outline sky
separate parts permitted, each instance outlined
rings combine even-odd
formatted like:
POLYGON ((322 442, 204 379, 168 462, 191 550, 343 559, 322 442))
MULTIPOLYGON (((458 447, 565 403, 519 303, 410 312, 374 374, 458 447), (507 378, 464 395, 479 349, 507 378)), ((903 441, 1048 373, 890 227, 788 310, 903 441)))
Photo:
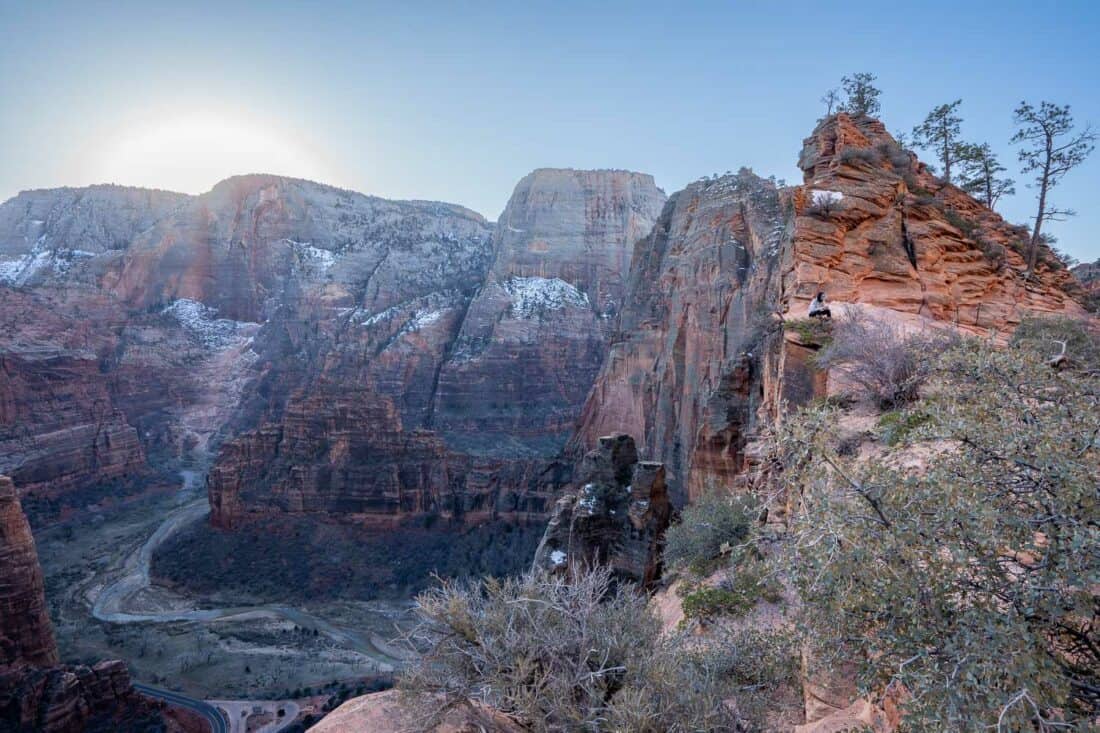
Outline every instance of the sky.
MULTIPOLYGON (((866 70, 879 76, 883 120, 892 132, 908 132, 935 105, 961 97, 965 138, 990 143, 1015 175, 1012 111, 1021 100, 1069 103, 1078 122, 1100 124, 1100 2, 934 2, 872 5, 838 2, 588 2, 521 0, 506 2, 205 2, 0 0, 0 201, 25 189, 110 182, 201 193, 229 175, 259 171, 298 176, 385 197, 431 199, 461 203, 495 220, 520 177, 537 167, 622 168, 649 172, 669 194, 701 176, 745 167, 795 183, 802 181, 796 162, 801 144, 825 109, 818 99, 844 75, 866 70)), ((1054 204, 1080 212, 1072 221, 1048 225, 1061 249, 1083 261, 1100 259, 1099 152, 1054 190, 1054 204)), ((1034 191, 1018 182, 1016 196, 999 207, 1007 219, 1021 223, 1034 215, 1034 191)))

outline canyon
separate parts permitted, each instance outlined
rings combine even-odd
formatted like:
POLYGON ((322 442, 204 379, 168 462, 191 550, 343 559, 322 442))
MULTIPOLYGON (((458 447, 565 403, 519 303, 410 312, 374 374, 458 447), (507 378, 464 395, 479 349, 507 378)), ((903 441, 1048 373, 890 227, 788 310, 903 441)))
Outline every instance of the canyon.
MULTIPOLYGON (((830 394, 829 376, 813 366, 814 345, 795 329, 816 293, 824 292, 835 311, 848 306, 912 328, 946 327, 1003 340, 1031 313, 1082 317, 1096 274, 1082 265, 1080 282, 1045 249, 1033 277, 1025 277, 1024 232, 932 173, 872 118, 841 113, 822 120, 800 150, 801 185, 784 187, 749 170, 700 180, 667 197, 649 175, 619 170, 538 169, 521 180, 496 223, 456 204, 381 199, 302 180, 266 175, 235 176, 196 196, 110 186, 25 192, 0 206, 0 476, 3 564, 0 637, 3 664, 22 670, 60 670, 31 531, 104 516, 176 491, 182 471, 185 489, 206 488, 209 538, 271 537, 273 548, 316 529, 316 547, 341 558, 352 545, 324 545, 342 533, 386 542, 407 530, 450 538, 480 527, 548 525, 534 563, 552 572, 591 558, 612 564, 622 576, 652 587, 660 575, 660 538, 676 508, 708 491, 751 486, 761 440, 789 408, 830 394)), ((69 672, 86 687, 131 699, 125 669, 111 663, 69 672)), ((347 629, 273 605, 263 612, 347 639, 347 629)), ((183 506, 191 523, 206 514, 189 493, 183 506)), ((229 613, 172 617, 204 624, 229 613)), ((89 699, 80 709, 110 708, 105 699, 89 699)), ((351 646, 375 649, 378 640, 355 638, 351 646)), ((142 520, 154 529, 172 516, 142 520)))

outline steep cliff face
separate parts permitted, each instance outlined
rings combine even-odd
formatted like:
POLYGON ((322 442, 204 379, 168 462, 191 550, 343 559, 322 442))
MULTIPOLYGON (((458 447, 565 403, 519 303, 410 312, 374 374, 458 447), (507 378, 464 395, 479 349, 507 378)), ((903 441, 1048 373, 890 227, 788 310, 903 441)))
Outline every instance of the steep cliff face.
POLYGON ((46 666, 58 663, 58 655, 46 609, 43 580, 33 537, 10 478, 0 475, 0 666, 22 664, 46 666))
POLYGON ((33 538, 11 479, 0 475, 0 730, 17 732, 76 733, 99 730, 142 730, 161 719, 157 709, 134 692, 126 665, 117 661, 102 662, 92 667, 58 665, 58 654, 46 608, 42 575, 33 538))
POLYGON ((415 207, 376 231, 357 262, 341 252, 332 268, 337 285, 303 286, 294 298, 282 298, 252 346, 260 354, 263 391, 272 396, 253 419, 255 427, 226 445, 209 481, 214 524, 227 527, 278 512, 306 513, 319 518, 382 526, 424 517, 475 519, 505 516, 524 518, 541 514, 562 480, 563 467, 553 460, 566 439, 605 351, 606 324, 597 307, 611 308, 619 293, 634 234, 649 224, 661 195, 649 177, 617 171, 538 171, 522 183, 493 235, 483 221, 475 230, 459 209, 437 205, 428 212, 415 207), (440 218, 431 227, 424 224, 427 214, 440 218))
POLYGON ((221 318, 255 322, 270 319, 278 308, 305 296, 326 308, 358 307, 370 315, 440 288, 442 278, 469 287, 479 283, 486 266, 488 226, 482 217, 459 206, 432 202, 390 201, 301 180, 253 174, 227 179, 145 232, 130 247, 114 288, 122 299, 141 308, 182 299, 198 301, 217 310, 221 318))
POLYGON ((826 376, 811 368, 812 349, 776 322, 804 318, 813 295, 822 290, 834 305, 857 304, 885 317, 917 325, 930 321, 951 324, 967 332, 1005 337, 1027 313, 1083 314, 1080 285, 1049 254, 1041 258, 1036 275, 1028 280, 1020 250, 1024 234, 956 188, 938 181, 912 154, 901 149, 877 120, 840 114, 823 121, 804 145, 800 159, 805 184, 783 193, 749 172, 694 184, 671 197, 652 234, 638 244, 619 323, 618 336, 588 398, 573 446, 574 456, 595 444, 598 436, 620 430, 635 437, 643 451, 666 464, 671 490, 679 503, 709 488, 736 485, 752 461, 752 435, 779 417, 781 404, 801 404, 827 391, 826 376))
POLYGON ((785 199, 772 183, 743 169, 738 175, 697 182, 671 197, 652 232, 637 245, 615 342, 587 400, 573 449, 593 447, 599 436, 622 430, 636 439, 644 454, 664 463, 677 501, 682 502, 690 491, 704 489, 707 482, 736 474, 741 468, 741 452, 760 397, 758 353, 763 344, 764 325, 778 300, 778 270, 787 222, 785 199))
POLYGON ((136 236, 188 200, 187 195, 170 192, 109 185, 26 191, 0 205, 0 283, 23 285, 62 279, 69 281, 89 276, 119 251, 126 249, 136 236))
POLYGON ((634 243, 649 231, 665 198, 650 176, 626 171, 588 171, 539 169, 519 182, 494 232, 494 261, 487 281, 469 307, 455 345, 440 374, 432 422, 451 448, 481 455, 550 457, 558 454, 571 433, 581 406, 607 352, 607 341, 622 298, 634 243))

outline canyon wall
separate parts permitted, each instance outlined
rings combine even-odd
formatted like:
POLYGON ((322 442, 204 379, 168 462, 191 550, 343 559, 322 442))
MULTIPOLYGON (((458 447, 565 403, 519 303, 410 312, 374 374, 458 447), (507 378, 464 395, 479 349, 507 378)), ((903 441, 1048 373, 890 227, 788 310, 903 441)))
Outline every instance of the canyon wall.
POLYGON ((33 536, 10 477, 0 476, 0 730, 22 733, 80 733, 84 731, 114 731, 145 730, 161 721, 158 708, 134 692, 126 665, 117 661, 102 662, 90 667, 61 665, 46 607, 42 575, 33 536))
POLYGON ((825 119, 804 143, 799 163, 805 174, 804 185, 781 191, 749 172, 697 182, 670 198, 652 234, 638 244, 615 340, 587 401, 571 450, 574 457, 595 446, 600 436, 619 430, 633 436, 646 455, 666 464, 671 492, 680 503, 711 488, 728 488, 742 482, 752 462, 754 438, 781 417, 783 405, 799 405, 827 392, 826 376, 812 368, 813 350, 785 324, 806 317, 810 300, 822 290, 839 317, 846 303, 915 328, 937 323, 1004 339, 1027 314, 1083 315, 1081 287, 1044 247, 1035 276, 1027 279, 1022 250, 1027 235, 955 187, 937 180, 913 154, 901 149, 878 120, 841 114, 825 119))
MULTIPOLYGON (((342 286, 302 292, 295 300, 283 298, 258 335, 253 348, 261 355, 261 389, 273 396, 248 430, 225 445, 209 479, 213 523, 226 528, 284 511, 375 527, 436 518, 473 521, 502 516, 523 520, 543 515, 569 467, 554 461, 569 434, 606 349, 606 332, 598 308, 611 309, 620 295, 634 236, 649 226, 663 197, 648 176, 624 172, 539 170, 521 182, 495 231, 479 220, 455 219, 457 210, 431 204, 443 233, 397 221, 370 245, 379 255, 356 264, 341 256, 333 267, 342 286), (356 280, 345 274, 352 267, 359 268, 356 280)), ((428 214, 415 208, 405 213, 414 223, 428 214)))

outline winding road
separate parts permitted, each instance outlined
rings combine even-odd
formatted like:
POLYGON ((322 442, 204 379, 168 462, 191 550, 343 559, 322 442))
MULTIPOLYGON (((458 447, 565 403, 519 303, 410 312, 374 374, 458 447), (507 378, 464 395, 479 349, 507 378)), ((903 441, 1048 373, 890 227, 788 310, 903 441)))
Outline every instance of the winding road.
POLYGON ((213 706, 203 701, 190 698, 180 694, 164 690, 139 683, 134 683, 133 687, 140 693, 148 697, 163 701, 175 706, 186 708, 200 715, 210 724, 212 733, 230 733, 229 726, 222 714, 213 706))
MULTIPOLYGON (((130 605, 135 596, 151 586, 150 571, 153 556, 157 548, 180 530, 205 517, 209 513, 208 500, 204 497, 181 504, 170 513, 141 545, 124 560, 121 575, 104 586, 95 597, 92 606, 92 616, 107 623, 122 624, 147 622, 160 623, 186 621, 207 622, 259 611, 273 614, 300 626, 317 629, 333 640, 385 664, 395 665, 401 662, 373 643, 370 638, 350 629, 342 628, 300 609, 275 604, 209 609, 179 609, 162 611, 132 610, 130 605)), ((181 497, 190 494, 201 484, 202 474, 196 471, 182 471, 181 497)))

